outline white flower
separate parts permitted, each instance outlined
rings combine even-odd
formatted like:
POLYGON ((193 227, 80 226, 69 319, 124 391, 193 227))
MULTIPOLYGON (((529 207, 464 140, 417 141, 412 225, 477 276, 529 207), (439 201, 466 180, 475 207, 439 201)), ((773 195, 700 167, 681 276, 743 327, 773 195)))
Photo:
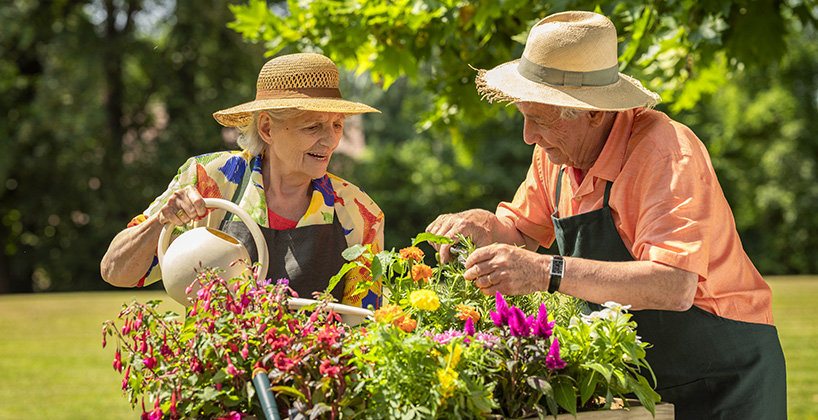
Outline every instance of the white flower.
POLYGON ((625 312, 631 308, 631 305, 622 305, 613 301, 607 301, 609 302, 605 302, 602 306, 609 309, 619 312, 625 312))

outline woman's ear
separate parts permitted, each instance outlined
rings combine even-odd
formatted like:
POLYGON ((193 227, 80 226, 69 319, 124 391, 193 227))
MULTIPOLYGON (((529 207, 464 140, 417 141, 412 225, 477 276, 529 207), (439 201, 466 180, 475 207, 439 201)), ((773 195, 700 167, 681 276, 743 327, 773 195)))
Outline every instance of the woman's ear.
POLYGON ((257 126, 259 136, 265 143, 270 144, 272 143, 272 134, 271 134, 274 124, 272 118, 267 112, 262 111, 259 115, 257 126))

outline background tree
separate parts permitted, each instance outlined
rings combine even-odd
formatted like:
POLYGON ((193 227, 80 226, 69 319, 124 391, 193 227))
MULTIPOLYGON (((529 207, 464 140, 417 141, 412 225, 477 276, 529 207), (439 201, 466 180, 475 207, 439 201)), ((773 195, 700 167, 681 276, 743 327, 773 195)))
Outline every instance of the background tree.
POLYGON ((6 117, 0 119, 0 225, 4 253, 0 253, 0 292, 94 289, 104 287, 99 275, 99 261, 113 235, 158 195, 187 156, 226 147, 220 129, 209 114, 231 103, 237 103, 253 94, 255 71, 264 60, 260 48, 244 43, 235 32, 226 28, 228 0, 213 1, 208 8, 193 0, 133 0, 51 1, 19 0, 0 4, 0 103, 6 117))
POLYGON ((375 101, 391 115, 410 113, 404 120, 422 116, 412 132, 404 125, 379 128, 378 118, 369 118, 370 155, 356 167, 352 177, 382 205, 387 216, 387 247, 400 245, 428 224, 436 214, 472 207, 492 208, 499 200, 509 200, 527 169, 531 152, 521 141, 521 118, 503 105, 489 105, 481 100, 474 87, 475 68, 487 69, 521 55, 529 27, 546 15, 565 10, 594 10, 612 18, 620 35, 620 71, 631 74, 662 95, 664 103, 657 107, 689 124, 709 147, 728 199, 734 206, 738 227, 748 253, 764 274, 811 273, 818 271, 818 262, 811 256, 818 245, 806 232, 814 231, 818 222, 810 207, 816 202, 815 145, 816 104, 814 26, 818 12, 815 1, 684 1, 668 2, 620 1, 501 2, 489 1, 290 1, 287 8, 269 6, 262 0, 250 0, 232 9, 237 19, 230 25, 250 41, 263 43, 271 54, 299 51, 320 51, 359 74, 365 73, 388 93, 375 101), (404 131, 404 139, 394 143, 390 134, 398 126, 404 131))
POLYGON ((473 207, 493 209, 498 201, 510 198, 528 168, 531 150, 521 140, 522 120, 510 106, 485 104, 475 92, 473 67, 489 68, 520 55, 530 24, 547 14, 568 9, 598 10, 612 18, 620 33, 621 70, 636 75, 666 100, 660 108, 690 125, 709 147, 748 252, 763 273, 816 273, 818 245, 810 235, 818 226, 812 207, 816 200, 816 76, 815 1, 565 1, 525 4, 519 2, 402 0, 387 2, 344 1, 282 2, 214 0, 206 5, 192 0, 10 0, 0 6, 0 293, 99 289, 107 287, 99 277, 99 260, 112 237, 166 187, 179 165, 191 155, 234 147, 232 130, 224 130, 210 117, 212 112, 252 98, 258 70, 270 53, 317 51, 332 56, 344 71, 343 95, 375 105, 385 114, 364 116, 368 152, 358 159, 335 155, 332 171, 362 186, 387 213, 386 247, 402 247, 438 214, 473 207))

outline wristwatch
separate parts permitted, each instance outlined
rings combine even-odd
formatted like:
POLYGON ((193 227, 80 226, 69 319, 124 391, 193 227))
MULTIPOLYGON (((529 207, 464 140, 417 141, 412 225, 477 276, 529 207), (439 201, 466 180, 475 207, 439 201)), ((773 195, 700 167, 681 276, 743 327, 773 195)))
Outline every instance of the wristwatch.
POLYGON ((548 293, 553 293, 559 290, 561 280, 563 276, 564 270, 564 259, 559 255, 554 255, 551 260, 550 267, 550 278, 549 282, 548 293))

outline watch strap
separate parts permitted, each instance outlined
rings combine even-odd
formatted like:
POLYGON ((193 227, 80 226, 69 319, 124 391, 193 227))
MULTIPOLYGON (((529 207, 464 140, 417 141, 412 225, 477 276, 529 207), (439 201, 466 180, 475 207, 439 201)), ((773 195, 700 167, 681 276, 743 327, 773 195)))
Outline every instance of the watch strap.
POLYGON ((548 293, 553 293, 558 291, 564 271, 564 259, 559 255, 554 255, 551 260, 550 267, 550 276, 549 280, 548 293))

